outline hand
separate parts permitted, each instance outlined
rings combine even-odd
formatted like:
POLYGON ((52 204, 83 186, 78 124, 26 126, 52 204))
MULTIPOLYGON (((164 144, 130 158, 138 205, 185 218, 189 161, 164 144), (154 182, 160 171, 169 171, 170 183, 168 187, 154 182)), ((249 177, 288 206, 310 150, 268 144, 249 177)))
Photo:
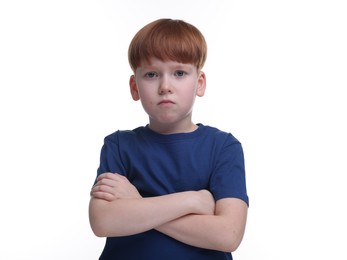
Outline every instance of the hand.
POLYGON ((112 201, 118 199, 142 198, 135 186, 130 183, 128 179, 124 176, 117 173, 102 173, 97 179, 97 183, 93 187, 91 191, 91 196, 95 198, 102 199, 108 201, 112 201))
POLYGON ((214 215, 215 209, 215 201, 212 195, 209 191, 204 189, 197 192, 198 196, 198 200, 196 206, 197 204, 198 210, 198 214, 207 215, 214 215))

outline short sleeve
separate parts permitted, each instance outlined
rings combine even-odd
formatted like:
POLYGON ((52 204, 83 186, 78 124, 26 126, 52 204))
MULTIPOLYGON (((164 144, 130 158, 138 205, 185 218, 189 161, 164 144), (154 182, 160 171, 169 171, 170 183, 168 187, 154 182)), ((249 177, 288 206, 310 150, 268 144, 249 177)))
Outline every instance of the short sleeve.
POLYGON ((113 134, 106 137, 105 137, 103 146, 102 147, 100 155, 100 163, 97 172, 98 176, 99 175, 106 172, 110 172, 114 173, 125 174, 125 170, 121 159, 121 156, 119 148, 118 136, 118 132, 117 132, 113 134))
POLYGON ((244 201, 249 205, 249 201, 247 193, 246 184, 245 171, 244 156, 243 152, 242 145, 237 141, 229 134, 224 144, 216 161, 216 165, 213 171, 212 176, 210 182, 210 189, 216 201, 223 198, 238 198, 244 201))

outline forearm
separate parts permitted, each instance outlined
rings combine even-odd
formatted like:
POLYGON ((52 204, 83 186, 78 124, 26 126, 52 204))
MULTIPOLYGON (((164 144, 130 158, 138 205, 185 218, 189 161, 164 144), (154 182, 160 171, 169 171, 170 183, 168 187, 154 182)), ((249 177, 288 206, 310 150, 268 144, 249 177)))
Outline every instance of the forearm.
POLYGON ((164 224, 156 228, 159 231, 177 240, 186 244, 202 248, 229 252, 233 251, 231 244, 232 244, 231 240, 230 235, 222 223, 228 221, 223 219, 223 217, 211 215, 188 215, 164 224))
POLYGON ((234 199, 222 200, 217 203, 217 207, 214 215, 202 215, 192 214, 176 219, 156 228, 159 231, 169 236, 186 244, 198 247, 203 248, 227 252, 232 252, 236 250, 242 240, 245 229, 247 214, 247 206, 239 200, 234 199))
POLYGON ((191 213, 198 212, 194 198, 194 192, 184 192, 150 198, 126 199, 119 199, 109 202, 101 199, 91 198, 89 209, 90 224, 94 232, 97 236, 107 237, 116 236, 125 236, 140 233, 149 230, 183 216, 191 213))

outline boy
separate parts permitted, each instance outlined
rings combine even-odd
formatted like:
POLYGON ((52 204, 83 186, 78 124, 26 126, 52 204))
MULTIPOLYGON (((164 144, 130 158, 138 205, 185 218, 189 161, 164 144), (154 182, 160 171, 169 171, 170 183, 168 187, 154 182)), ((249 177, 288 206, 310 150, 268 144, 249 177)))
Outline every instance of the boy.
POLYGON ((118 131, 106 137, 101 152, 101 157, 96 182, 92 189, 89 210, 89 216, 92 229, 97 236, 108 238, 100 259, 144 259, 148 260, 187 259, 232 259, 231 252, 237 249, 242 239, 245 229, 248 205, 246 189, 243 153, 241 145, 232 135, 202 124, 193 124, 192 119, 192 111, 195 97, 204 95, 206 84, 205 74, 201 71, 206 58, 207 49, 204 37, 197 28, 181 20, 160 19, 145 26, 135 35, 129 47, 129 62, 134 74, 130 78, 129 84, 132 98, 140 101, 149 118, 149 125, 129 131, 118 131))

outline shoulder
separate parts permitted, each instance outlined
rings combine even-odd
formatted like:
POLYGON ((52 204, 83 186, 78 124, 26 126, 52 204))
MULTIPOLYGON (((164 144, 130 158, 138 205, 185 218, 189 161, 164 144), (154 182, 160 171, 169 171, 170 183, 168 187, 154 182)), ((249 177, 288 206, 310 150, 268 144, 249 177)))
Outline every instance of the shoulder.
POLYGON ((118 130, 108 135, 104 138, 105 143, 119 143, 119 140, 125 141, 130 141, 135 139, 144 134, 144 127, 139 127, 132 130, 118 130))
POLYGON ((201 125, 199 126, 203 128, 203 132, 205 136, 212 140, 216 142, 227 144, 240 144, 240 141, 233 135, 229 132, 218 129, 218 128, 206 125, 201 125))

